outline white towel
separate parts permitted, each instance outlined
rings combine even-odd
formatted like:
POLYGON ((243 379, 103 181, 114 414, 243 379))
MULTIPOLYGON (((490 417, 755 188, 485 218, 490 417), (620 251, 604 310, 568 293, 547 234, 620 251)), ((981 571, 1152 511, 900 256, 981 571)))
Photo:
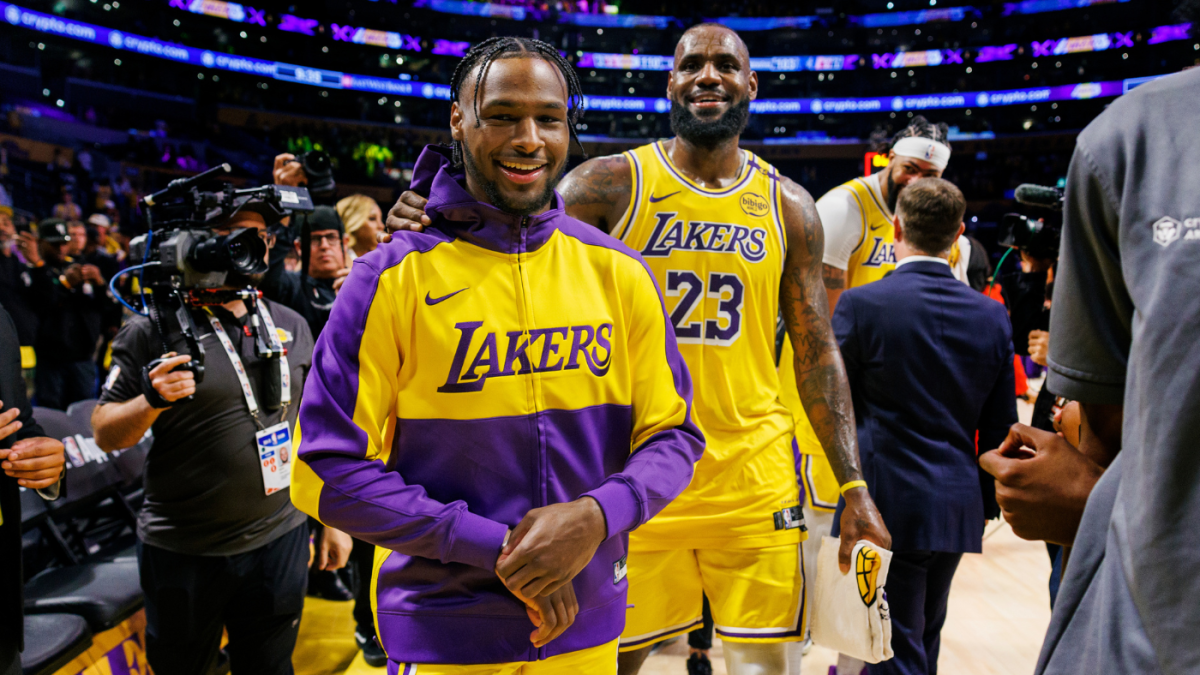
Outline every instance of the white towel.
POLYGON ((839 539, 825 536, 818 557, 815 603, 812 624, 812 638, 816 644, 869 663, 878 663, 894 656, 891 644, 892 629, 885 591, 885 587, 892 553, 865 541, 859 541, 853 550, 851 572, 842 574, 838 564, 839 539))

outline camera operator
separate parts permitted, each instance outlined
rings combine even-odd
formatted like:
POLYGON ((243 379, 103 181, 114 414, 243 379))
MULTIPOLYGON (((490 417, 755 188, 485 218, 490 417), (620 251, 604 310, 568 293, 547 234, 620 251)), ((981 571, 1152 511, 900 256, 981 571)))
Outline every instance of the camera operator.
MULTIPOLYGON (((129 319, 113 340, 112 367, 92 419, 96 443, 107 452, 130 446, 152 429, 154 441, 145 463, 145 502, 138 516, 138 559, 147 612, 147 659, 157 675, 208 674, 218 662, 223 625, 229 632, 228 655, 233 674, 289 674, 303 603, 310 542, 304 515, 292 506, 286 481, 269 471, 264 439, 285 437, 294 422, 314 343, 304 318, 286 307, 263 299, 257 313, 240 298, 220 305, 185 309, 199 329, 198 343, 206 354, 202 381, 183 367, 192 358, 176 315, 159 316, 167 334, 160 336, 154 322, 141 316, 129 319), (273 327, 287 358, 260 358, 252 335, 273 327)), ((243 202, 212 232, 225 236, 249 229, 267 242, 269 225, 279 218, 243 202)), ((228 272, 222 289, 240 289, 257 285, 259 275, 228 272)), ((276 446, 280 463, 290 462, 290 439, 276 446)), ((265 250, 257 270, 265 268, 265 250)))
POLYGON ((39 247, 35 259, 28 261, 34 269, 32 273, 33 305, 40 318, 35 346, 38 362, 35 380, 37 405, 65 410, 71 403, 95 396, 97 381, 97 371, 93 358, 96 352, 105 314, 111 305, 105 286, 107 281, 97 266, 76 261, 68 256, 71 239, 67 224, 59 219, 45 219, 38 226, 39 247))

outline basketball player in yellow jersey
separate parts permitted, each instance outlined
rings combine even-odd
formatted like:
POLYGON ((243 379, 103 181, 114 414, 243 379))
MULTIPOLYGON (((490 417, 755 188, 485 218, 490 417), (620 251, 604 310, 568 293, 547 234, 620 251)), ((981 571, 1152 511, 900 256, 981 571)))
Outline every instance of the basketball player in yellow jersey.
MULTIPOLYGON (((893 214, 900 192, 911 182, 924 177, 941 177, 950 157, 946 124, 935 125, 918 115, 893 138, 887 167, 871 176, 856 178, 829 191, 816 204, 825 236, 823 275, 831 314, 842 291, 881 279, 895 268, 893 214)), ((794 356, 790 341, 784 338, 780 355, 779 377, 781 385, 780 398, 795 416, 797 441, 802 463, 801 470, 806 496, 804 512, 809 538, 804 547, 808 576, 815 574, 815 562, 822 538, 829 534, 838 500, 838 484, 822 446, 805 414, 790 364, 794 356)), ((961 236, 950 261, 956 275, 965 280, 970 241, 961 236)), ((860 661, 856 667, 844 670, 856 674, 863 669, 860 661)))
MULTIPOLYGON (((681 352, 692 376, 694 416, 708 442, 688 490, 631 537, 627 568, 630 594, 619 669, 623 675, 636 674, 653 644, 700 626, 702 598, 707 593, 730 675, 789 673, 785 643, 803 639, 800 494, 792 415, 779 401, 774 349, 776 317, 782 312, 791 341, 804 346, 793 359, 794 379, 802 383, 803 405, 846 496, 840 563, 848 571, 852 546, 861 538, 889 548, 891 538, 861 480, 852 406, 840 353, 832 333, 821 271, 823 233, 813 200, 804 189, 737 144, 758 88, 746 47, 734 30, 708 23, 688 30, 678 44, 667 90, 675 138, 614 156, 589 160, 568 174, 559 185, 569 215, 608 231, 642 254, 663 292, 681 352)), ((426 223, 421 196, 406 192, 388 215, 388 229, 417 229, 426 223)))

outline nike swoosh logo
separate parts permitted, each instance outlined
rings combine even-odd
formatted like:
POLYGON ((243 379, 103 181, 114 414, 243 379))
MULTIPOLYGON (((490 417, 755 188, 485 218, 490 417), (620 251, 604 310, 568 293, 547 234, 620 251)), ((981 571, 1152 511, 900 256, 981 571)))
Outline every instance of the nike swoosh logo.
POLYGON ((467 287, 438 298, 432 298, 428 292, 425 299, 425 303, 430 306, 438 304, 468 289, 470 287, 467 287))
POLYGON ((874 231, 882 228, 886 226, 884 225, 881 225, 877 226, 871 226, 869 230, 874 231))
POLYGON ((648 198, 650 203, 656 203, 666 199, 679 193, 681 191, 677 191, 661 197, 656 197, 652 195, 648 198))

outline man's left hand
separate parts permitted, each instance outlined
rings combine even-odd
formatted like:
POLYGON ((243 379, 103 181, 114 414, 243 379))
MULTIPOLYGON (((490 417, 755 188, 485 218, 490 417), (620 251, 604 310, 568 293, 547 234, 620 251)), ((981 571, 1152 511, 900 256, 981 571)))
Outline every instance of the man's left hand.
POLYGON ((567 584, 588 564, 607 535, 606 519, 598 502, 588 496, 572 502, 551 505, 529 511, 515 528, 497 561, 496 572, 512 593, 526 598, 547 597, 567 584))
POLYGON ((65 463, 65 453, 63 443, 59 440, 43 437, 20 440, 7 450, 0 450, 0 466, 8 476, 18 479, 18 485, 31 489, 46 489, 57 483, 62 474, 65 463))
POLYGON ((315 562, 317 569, 325 571, 338 570, 347 564, 353 545, 352 538, 347 534, 339 530, 326 526, 323 531, 319 546, 316 552, 316 558, 315 562))
POLYGON ((866 540, 886 550, 891 550, 892 539, 877 508, 865 487, 858 487, 845 491, 845 505, 840 522, 840 545, 838 557, 840 569, 843 575, 850 571, 852 551, 859 540, 866 540))
POLYGON ((332 285, 332 290, 337 294, 344 283, 351 269, 347 267, 337 270, 334 275, 335 279, 332 285))

